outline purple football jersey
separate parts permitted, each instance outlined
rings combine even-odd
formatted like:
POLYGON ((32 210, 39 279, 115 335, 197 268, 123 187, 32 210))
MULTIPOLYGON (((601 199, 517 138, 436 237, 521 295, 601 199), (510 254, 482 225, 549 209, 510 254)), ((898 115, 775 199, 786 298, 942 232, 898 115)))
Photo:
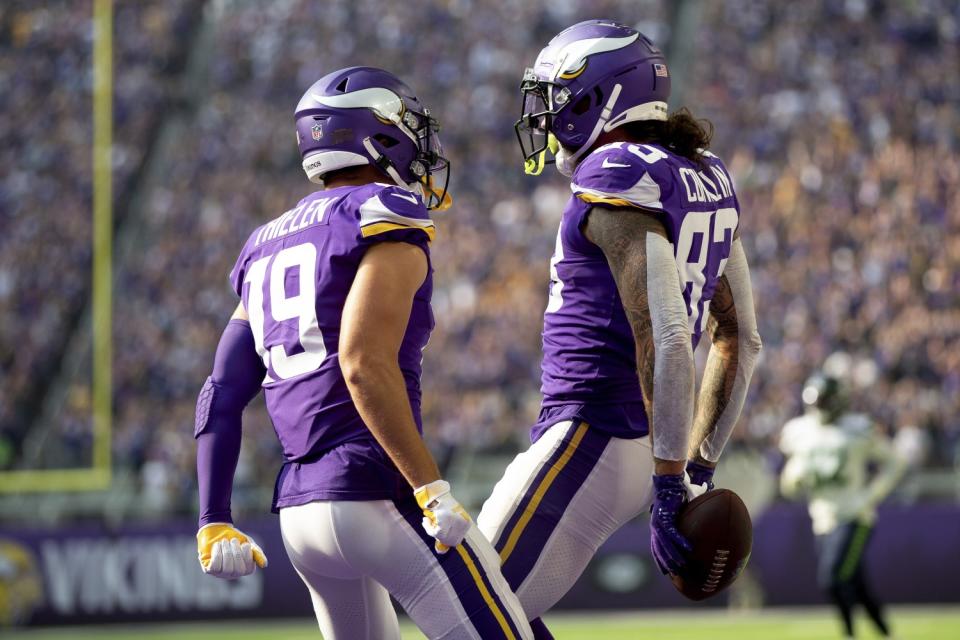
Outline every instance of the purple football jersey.
MULTIPOLYGON (((257 350, 267 370, 263 385, 267 407, 286 459, 277 481, 273 510, 321 499, 371 500, 389 499, 410 493, 406 483, 363 422, 354 405, 338 363, 338 345, 343 306, 367 247, 382 241, 405 241, 421 247, 429 258, 429 243, 435 228, 420 198, 400 188, 377 183, 316 192, 301 200, 296 207, 253 231, 230 274, 231 283, 247 310, 257 350)), ((434 325, 431 307, 432 267, 413 302, 410 318, 398 357, 414 417, 420 429, 420 382, 422 353, 434 325)))
POLYGON ((548 305, 544 316, 542 378, 543 408, 531 435, 535 441, 545 429, 561 420, 578 418, 614 436, 635 438, 648 433, 648 423, 636 369, 635 341, 609 267, 602 250, 587 239, 582 230, 592 206, 636 208, 636 215, 654 215, 663 223, 675 253, 679 278, 687 308, 694 348, 704 329, 711 299, 730 252, 739 217, 739 207, 729 174, 718 157, 707 151, 702 167, 657 145, 620 142, 598 148, 578 165, 571 182, 573 195, 563 213, 551 265, 551 285, 548 305))

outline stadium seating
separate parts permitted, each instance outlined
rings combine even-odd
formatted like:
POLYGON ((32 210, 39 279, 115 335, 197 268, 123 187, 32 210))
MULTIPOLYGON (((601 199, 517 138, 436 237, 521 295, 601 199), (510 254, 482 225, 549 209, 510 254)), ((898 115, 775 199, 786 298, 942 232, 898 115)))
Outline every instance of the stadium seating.
MULTIPOLYGON (((384 65, 407 79, 443 124, 442 138, 453 163, 453 210, 440 215, 434 248, 436 332, 425 354, 425 425, 431 441, 441 447, 510 448, 523 438, 538 406, 539 335, 556 224, 569 190, 559 175, 539 182, 524 176, 512 126, 519 113, 518 79, 541 45, 565 25, 599 15, 631 19, 666 45, 667 1, 552 3, 547 11, 522 2, 432 2, 426 11, 409 12, 403 3, 291 1, 211 4, 212 39, 201 53, 191 49, 177 16, 195 15, 195 2, 184 0, 140 10, 123 5, 132 32, 146 30, 146 50, 132 57, 134 36, 117 29, 130 69, 118 69, 118 194, 140 165, 154 124, 163 116, 174 119, 171 142, 154 158, 161 177, 126 216, 141 228, 139 243, 117 266, 116 301, 124 316, 115 329, 115 460, 141 480, 141 490, 161 509, 189 512, 195 499, 192 429, 195 396, 207 373, 219 333, 237 302, 225 279, 249 231, 310 192, 293 145, 293 108, 303 89, 328 70, 352 64, 384 65), (163 61, 192 54, 207 81, 181 114, 163 114, 170 71, 163 61)), ((766 452, 784 421, 800 411, 799 389, 805 377, 835 350, 852 354, 857 403, 891 429, 910 423, 926 429, 937 446, 931 464, 951 465, 960 444, 960 245, 960 19, 956 3, 933 0, 906 4, 859 2, 762 3, 732 0, 705 4, 695 33, 674 35, 694 38, 694 66, 685 84, 687 105, 717 125, 713 148, 730 166, 742 204, 742 233, 751 263, 765 351, 735 443, 766 452)), ((0 236, 0 307, 9 321, 0 326, 0 358, 7 383, 0 392, 0 425, 30 426, 13 409, 40 373, 56 369, 54 336, 71 327, 66 319, 87 293, 88 245, 71 239, 89 237, 89 117, 68 117, 71 103, 89 98, 88 60, 73 47, 85 34, 81 6, 58 15, 57 39, 44 45, 4 43, 15 55, 0 57, 0 77, 17 73, 31 46, 61 47, 50 63, 69 69, 55 86, 21 81, 23 95, 0 94, 0 103, 34 105, 52 90, 54 113, 20 132, 0 122, 0 153, 15 170, 0 182, 6 232, 0 236), (70 247, 51 256, 33 238, 70 247), (55 132, 52 142, 28 146, 42 129, 55 132)), ((269 489, 278 460, 274 436, 261 406, 246 419, 247 434, 235 501, 242 509, 246 489, 269 489)), ((64 412, 64 423, 83 433, 89 420, 83 380, 77 379, 78 397, 64 412)), ((3 8, 3 23, 14 24, 20 13, 3 8)))
MULTIPOLYGON (((4 322, 0 324, 0 469, 14 465, 22 438, 51 379, 59 369, 61 355, 89 293, 92 231, 91 196, 92 168, 92 2, 64 2, 41 3, 17 0, 0 5, 0 101, 5 117, 0 120, 0 162, 5 170, 0 182, 0 306, 4 322)), ((115 12, 114 156, 113 173, 116 200, 123 201, 151 148, 154 131, 163 111, 171 102, 170 82, 185 55, 185 38, 198 20, 198 0, 175 0, 162 3, 124 3, 115 12)), ((78 410, 89 406, 81 390, 76 399, 78 410)), ((63 434, 77 430, 64 427, 63 434)))

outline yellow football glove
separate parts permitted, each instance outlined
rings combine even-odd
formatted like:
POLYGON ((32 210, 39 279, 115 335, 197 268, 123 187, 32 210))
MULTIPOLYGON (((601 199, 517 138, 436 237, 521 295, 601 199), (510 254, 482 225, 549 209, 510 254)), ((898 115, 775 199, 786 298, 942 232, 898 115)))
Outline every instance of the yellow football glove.
POLYGON ((265 568, 269 565, 265 554, 252 538, 227 523, 210 523, 200 528, 197 534, 198 558, 204 572, 220 578, 231 579, 248 575, 254 572, 257 567, 265 568))
POLYGON ((426 532, 436 539, 435 550, 442 554, 447 552, 450 548, 459 545, 468 532, 472 522, 469 515, 466 511, 450 493, 450 485, 446 481, 438 480, 427 485, 417 488, 414 493, 416 499, 424 514, 422 525, 426 532))

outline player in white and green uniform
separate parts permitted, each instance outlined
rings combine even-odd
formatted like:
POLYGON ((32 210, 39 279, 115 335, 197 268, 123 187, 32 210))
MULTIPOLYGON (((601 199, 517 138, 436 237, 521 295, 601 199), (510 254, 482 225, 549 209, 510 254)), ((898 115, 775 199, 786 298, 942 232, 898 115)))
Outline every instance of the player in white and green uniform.
POLYGON ((782 430, 780 447, 787 460, 781 476, 781 491, 787 497, 805 497, 808 501, 819 556, 818 580, 838 608, 843 621, 846 637, 853 638, 852 609, 858 603, 862 604, 882 635, 888 637, 890 632, 880 604, 867 581, 863 559, 876 517, 876 507, 892 490, 901 476, 905 465, 895 453, 891 441, 877 430, 868 416, 847 411, 846 393, 842 382, 837 378, 817 374, 808 381, 803 392, 803 399, 808 408, 807 413, 788 422, 782 430))

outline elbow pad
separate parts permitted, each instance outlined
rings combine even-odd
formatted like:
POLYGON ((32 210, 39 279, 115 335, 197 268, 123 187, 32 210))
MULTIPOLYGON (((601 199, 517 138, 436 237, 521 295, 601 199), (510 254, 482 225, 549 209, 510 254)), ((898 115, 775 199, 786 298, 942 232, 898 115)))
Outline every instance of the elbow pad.
POLYGON ((219 418, 235 420, 259 391, 266 372, 264 366, 257 353, 251 328, 248 322, 240 320, 231 320, 224 330, 217 348, 212 375, 207 378, 198 396, 195 420, 195 437, 215 425, 219 418))

